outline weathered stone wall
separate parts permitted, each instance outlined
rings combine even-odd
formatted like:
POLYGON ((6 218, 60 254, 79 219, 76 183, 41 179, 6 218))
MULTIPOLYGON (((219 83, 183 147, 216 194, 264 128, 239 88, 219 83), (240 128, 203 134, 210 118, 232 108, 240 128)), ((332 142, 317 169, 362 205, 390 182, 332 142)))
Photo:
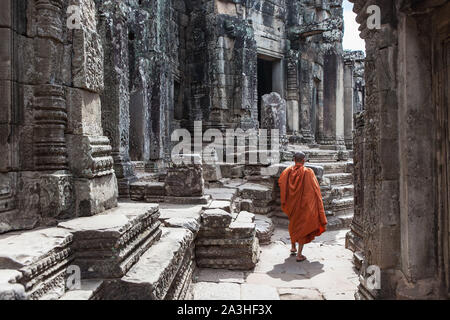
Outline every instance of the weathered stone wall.
POLYGON ((8 116, 1 121, 5 139, 1 142, 3 151, 0 183, 2 187, 2 213, 0 219, 0 232, 31 228, 39 225, 52 223, 56 220, 77 216, 92 215, 115 206, 117 202, 116 179, 112 166, 111 149, 108 138, 104 137, 101 122, 101 107, 99 94, 103 88, 103 49, 97 32, 95 3, 91 0, 25 1, 2 1, 2 39, 6 45, 2 53, 2 85, 5 95, 1 113, 8 116), (78 5, 82 10, 80 29, 71 30, 66 27, 68 5, 78 5))
POLYGON ((345 144, 348 149, 352 149, 353 141, 353 114, 360 112, 364 109, 364 90, 365 86, 364 79, 364 60, 365 56, 363 51, 350 51, 346 50, 344 54, 344 129, 345 144))
POLYGON ((299 119, 298 124, 294 119, 288 128, 293 134, 299 133, 303 141, 309 143, 315 142, 323 144, 343 144, 344 126, 343 117, 343 53, 342 48, 343 24, 342 1, 298 1, 289 4, 289 15, 288 13, 290 47, 288 53, 288 109, 290 113, 289 118, 299 119))
POLYGON ((444 129, 437 124, 441 122, 442 98, 449 89, 443 89, 435 76, 449 72, 441 57, 431 55, 433 51, 445 52, 449 46, 443 48, 442 38, 449 28, 448 13, 450 9, 449 3, 445 1, 414 3, 410 1, 399 1, 394 3, 387 1, 362 1, 352 0, 366 45, 365 75, 366 89, 364 112, 364 130, 357 129, 356 171, 358 177, 355 186, 355 219, 352 228, 354 234, 362 224, 363 244, 355 247, 363 252, 363 272, 368 265, 375 265, 381 268, 381 290, 371 289, 364 280, 359 287, 358 298, 425 298, 448 297, 448 232, 448 202, 441 197, 443 189, 448 192, 448 181, 439 179, 441 169, 449 166, 448 155, 443 157, 441 153, 449 143, 437 140, 448 128, 444 129), (366 22, 368 15, 365 10, 369 4, 377 4, 381 10, 381 30, 369 29, 366 22), (364 142, 361 149, 361 138, 364 142))

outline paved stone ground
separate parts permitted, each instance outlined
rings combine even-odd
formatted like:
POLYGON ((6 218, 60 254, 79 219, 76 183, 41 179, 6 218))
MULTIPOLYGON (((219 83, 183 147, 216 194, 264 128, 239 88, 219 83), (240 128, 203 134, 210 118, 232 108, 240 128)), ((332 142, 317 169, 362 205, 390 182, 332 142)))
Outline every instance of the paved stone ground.
POLYGON ((261 246, 262 251, 260 260, 254 271, 249 272, 209 269, 199 269, 194 279, 193 291, 194 299, 201 300, 211 299, 216 300, 302 300, 306 299, 315 300, 353 300, 358 282, 358 277, 353 268, 351 260, 352 252, 344 248, 346 230, 327 231, 304 248, 303 254, 307 257, 306 261, 296 263, 295 256, 290 256, 290 241, 287 229, 276 228, 271 244, 261 246))

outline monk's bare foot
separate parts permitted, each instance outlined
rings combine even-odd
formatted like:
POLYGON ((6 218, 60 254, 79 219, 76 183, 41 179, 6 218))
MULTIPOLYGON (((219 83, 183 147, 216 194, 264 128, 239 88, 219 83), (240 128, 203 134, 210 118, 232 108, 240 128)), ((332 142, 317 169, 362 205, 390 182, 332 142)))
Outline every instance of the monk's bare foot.
POLYGON ((296 243, 292 242, 291 243, 291 247, 290 251, 291 255, 296 255, 297 253, 296 243))
POLYGON ((296 261, 299 262, 303 261, 307 259, 305 256, 301 255, 299 256, 297 256, 296 261))

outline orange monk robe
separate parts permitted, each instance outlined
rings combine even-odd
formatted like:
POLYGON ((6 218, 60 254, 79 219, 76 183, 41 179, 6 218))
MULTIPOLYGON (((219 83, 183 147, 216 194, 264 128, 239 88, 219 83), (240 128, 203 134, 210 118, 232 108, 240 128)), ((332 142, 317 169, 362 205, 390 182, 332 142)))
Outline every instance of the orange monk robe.
POLYGON ((321 235, 326 229, 327 220, 325 213, 319 184, 312 169, 303 167, 303 164, 296 164, 283 171, 279 179, 280 192, 281 198, 281 207, 284 213, 286 213, 289 219, 289 231, 292 242, 297 242, 300 244, 305 244, 310 242, 317 236, 321 235))

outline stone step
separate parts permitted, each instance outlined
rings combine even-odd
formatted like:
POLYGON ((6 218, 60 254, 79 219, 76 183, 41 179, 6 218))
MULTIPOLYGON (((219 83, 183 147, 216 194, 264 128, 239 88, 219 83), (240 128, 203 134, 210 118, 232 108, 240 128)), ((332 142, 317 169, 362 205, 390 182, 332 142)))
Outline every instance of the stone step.
POLYGON ((160 214, 158 205, 154 204, 126 202, 121 202, 117 208, 108 210, 101 214, 95 216, 79 218, 59 223, 58 227, 73 234, 74 240, 73 247, 75 251, 75 264, 81 268, 82 279, 121 277, 134 265, 142 254, 154 243, 160 238, 161 234, 159 218, 160 214))
POLYGON ((75 256, 72 247, 73 235, 68 231, 58 228, 46 228, 28 231, 8 233, 0 236, 0 297, 15 299, 44 300, 57 299, 63 295, 65 291, 67 272, 69 266, 73 263, 75 256))
POLYGON ((273 192, 272 188, 271 188, 266 185, 254 183, 246 183, 238 187, 239 192, 239 196, 243 199, 259 200, 266 201, 270 201, 272 200, 273 192))
POLYGON ((201 214, 204 209, 204 205, 196 205, 176 204, 164 203, 160 205, 160 215, 159 219, 165 227, 178 228, 183 228, 187 229, 191 231, 195 234, 199 231, 201 223, 201 214))
POLYGON ((338 162, 314 162, 313 165, 323 167, 324 171, 324 174, 343 173, 349 173, 350 168, 354 165, 352 161, 340 161, 338 162))
POLYGON ((274 197, 274 192, 273 188, 263 184, 251 183, 245 183, 239 187, 240 206, 240 210, 253 212, 257 214, 266 214, 270 212, 270 205, 273 201, 274 197))
POLYGON ((315 162, 313 163, 320 162, 335 162, 339 160, 339 156, 337 151, 331 150, 305 150, 304 153, 305 153, 307 157, 306 159, 310 162, 315 162))
POLYGON ((331 196, 335 198, 336 199, 349 197, 353 197, 354 193, 354 186, 351 184, 347 185, 344 185, 332 186, 331 192, 331 196))
POLYGON ((332 205, 332 201, 347 198, 353 198, 354 194, 354 186, 352 185, 339 185, 337 186, 333 186, 329 188, 321 188, 324 205, 326 208, 330 208, 332 205))
POLYGON ((331 186, 340 185, 353 184, 353 175, 350 173, 336 173, 334 174, 328 174, 324 175, 324 179, 328 179, 330 182, 331 186))
POLYGON ((272 210, 272 206, 271 205, 273 201, 267 201, 247 199, 240 199, 239 202, 239 210, 242 211, 248 211, 256 214, 267 215, 272 210))
POLYGON ((183 299, 187 293, 192 282, 192 277, 195 266, 193 252, 193 248, 194 234, 189 230, 182 228, 162 228, 162 235, 160 240, 146 251, 135 265, 122 278, 105 280, 99 289, 99 294, 102 299, 111 300, 121 300, 125 299, 136 300, 150 300, 183 299))
POLYGON ((213 200, 220 200, 233 202, 238 195, 238 189, 236 188, 209 188, 204 191, 206 195, 210 195, 213 200))
POLYGON ((130 184, 130 196, 131 200, 135 201, 156 202, 164 202, 165 196, 166 195, 165 188, 165 182, 150 181, 140 180, 130 184))
POLYGON ((271 242, 271 238, 274 232, 275 228, 274 224, 271 218, 267 217, 268 216, 258 215, 259 214, 255 215, 256 235, 259 240, 259 243, 265 245, 263 244, 268 244, 271 242))
POLYGON ((244 239, 212 239, 204 238, 197 241, 196 250, 196 257, 197 265, 202 268, 226 269, 233 270, 252 270, 256 265, 259 259, 260 252, 259 241, 257 237, 255 235, 244 239))
POLYGON ((328 231, 341 229, 345 229, 349 227, 353 218, 353 214, 354 213, 340 216, 327 217, 328 222, 327 229, 328 231))
POLYGON ((331 202, 331 209, 334 215, 337 216, 341 216, 351 214, 353 213, 354 205, 354 201, 353 197, 346 197, 348 198, 336 199, 331 202))
POLYGON ((313 150, 306 150, 304 151, 307 156, 307 159, 311 162, 324 162, 347 161, 350 159, 349 154, 349 152, 345 150, 321 150, 315 149, 313 150))

